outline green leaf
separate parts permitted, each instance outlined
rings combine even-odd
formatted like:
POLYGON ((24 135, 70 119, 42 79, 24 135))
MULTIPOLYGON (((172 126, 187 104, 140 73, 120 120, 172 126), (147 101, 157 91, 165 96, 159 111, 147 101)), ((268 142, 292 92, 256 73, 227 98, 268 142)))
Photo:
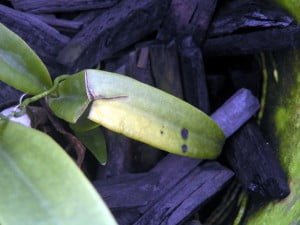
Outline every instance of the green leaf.
POLYGON ((79 132, 83 132, 91 130, 96 128, 99 127, 99 124, 96 123, 88 119, 87 119, 89 112, 90 107, 88 107, 78 120, 74 124, 72 123, 69 124, 70 128, 74 131, 79 132))
POLYGON ((113 225, 117 224, 105 204, 86 178, 74 163, 59 145, 54 142, 50 137, 36 130, 25 127, 16 123, 0 120, 0 224, 3 225, 75 225, 81 225, 85 224, 92 225, 113 225))
POLYGON ((86 92, 85 81, 85 75, 84 71, 73 75, 66 79, 60 83, 56 92, 48 97, 47 100, 49 106, 56 116, 65 120, 71 123, 76 123, 79 118, 80 118, 87 108, 90 102, 88 95, 86 92))
POLYGON ((160 149, 173 153, 191 157, 212 159, 217 157, 220 153, 225 139, 223 132, 211 118, 201 111, 182 100, 150 86, 137 81, 128 77, 103 71, 93 70, 87 70, 85 79, 87 90, 89 97, 93 102, 88 118, 95 122, 100 124, 107 128, 131 138, 145 143, 160 149))
POLYGON ((18 36, 0 23, 0 80, 15 88, 31 95, 35 95, 44 91, 48 89, 52 86, 52 82, 49 74, 47 69, 40 59, 26 43, 18 36))
POLYGON ((82 132, 76 131, 74 131, 75 134, 79 139, 86 147, 95 157, 102 165, 105 165, 107 161, 107 155, 106 144, 103 132, 102 131, 98 126, 97 128, 90 130, 82 132))

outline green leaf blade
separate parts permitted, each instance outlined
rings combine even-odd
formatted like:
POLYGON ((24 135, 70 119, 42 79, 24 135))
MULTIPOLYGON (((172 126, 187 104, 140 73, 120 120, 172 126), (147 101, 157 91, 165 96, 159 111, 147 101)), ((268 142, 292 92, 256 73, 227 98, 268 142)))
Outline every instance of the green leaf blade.
POLYGON ((69 77, 60 83, 58 88, 55 94, 47 97, 47 101, 50 108, 55 114, 57 116, 62 119, 71 123, 76 123, 85 111, 89 105, 90 101, 87 94, 85 84, 85 76, 84 71, 73 75, 69 77))
POLYGON ((107 152, 105 138, 101 128, 97 127, 97 128, 82 132, 74 130, 75 135, 76 135, 79 139, 94 156, 97 159, 100 164, 105 165, 107 161, 107 152))
POLYGON ((48 89, 52 86, 52 81, 47 69, 40 59, 26 43, 18 36, 10 30, 0 23, 0 80, 17 89, 23 92, 33 95, 40 93, 48 89))
POLYGON ((145 143, 160 149, 173 153, 196 158, 204 158, 211 159, 215 158, 220 154, 225 138, 223 133, 216 123, 207 115, 191 105, 179 99, 160 90, 147 85, 125 76, 98 70, 86 70, 86 85, 90 98, 93 102, 88 118, 102 125, 107 128, 131 138, 145 143))
POLYGON ((61 225, 80 225, 84 224, 95 225, 101 224, 110 225, 115 225, 116 223, 109 211, 94 189, 82 173, 75 164, 59 146, 48 136, 40 132, 15 123, 1 120, 0 125, 0 186, 1 190, 0 203, 0 221, 1 225, 33 225, 37 224, 50 225, 56 224, 61 225))

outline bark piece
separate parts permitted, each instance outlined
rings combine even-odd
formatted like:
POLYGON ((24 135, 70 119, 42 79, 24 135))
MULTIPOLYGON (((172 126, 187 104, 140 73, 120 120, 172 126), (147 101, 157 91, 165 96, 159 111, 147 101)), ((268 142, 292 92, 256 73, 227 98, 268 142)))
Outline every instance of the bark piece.
POLYGON ((138 174, 123 174, 123 175, 113 179, 109 179, 93 182, 97 190, 106 201, 110 209, 120 209, 140 207, 145 206, 149 203, 156 198, 155 190, 156 190, 159 179, 159 174, 155 173, 142 173, 138 174))
POLYGON ((214 20, 211 25, 208 35, 211 37, 226 35, 236 32, 248 29, 252 29, 273 28, 281 28, 289 26, 293 22, 293 18, 286 14, 283 10, 278 8, 266 1, 252 0, 248 0, 244 1, 229 1, 224 4, 216 14, 214 20))
POLYGON ((260 31, 256 31, 242 34, 235 34, 222 37, 212 38, 209 39, 204 43, 203 50, 205 56, 215 56, 242 55, 246 55, 257 54, 266 51, 276 51, 286 49, 292 49, 296 48, 300 46, 300 26, 292 25, 285 28, 272 28, 260 31))
POLYGON ((216 8, 217 0, 172 0, 169 12, 158 35, 158 39, 163 40, 169 40, 177 35, 188 33, 193 33, 195 36, 198 42, 201 42, 204 38, 212 17, 216 8))
POLYGON ((119 0, 71 0, 73 1, 65 0, 57 0, 53 1, 43 0, 11 0, 12 4, 14 8, 19 10, 34 13, 44 13, 65 12, 69 12, 87 10, 95 9, 100 8, 106 8, 111 7, 113 6, 119 2, 119 0))
POLYGON ((269 200, 285 198, 289 193, 289 186, 287 182, 287 178, 280 165, 278 160, 275 155, 275 152, 270 145, 264 138, 258 126, 255 122, 248 122, 234 135, 229 140, 229 142, 225 152, 227 159, 234 170, 239 180, 242 184, 244 188, 257 197, 269 200))
POLYGON ((155 85, 159 88, 171 94, 177 96, 175 97, 183 98, 183 93, 181 83, 181 77, 179 64, 179 60, 177 52, 177 47, 175 42, 171 42, 171 43, 167 45, 163 44, 156 44, 149 47, 150 49, 149 51, 150 55, 151 67, 155 85))
POLYGON ((191 36, 187 36, 180 41, 180 48, 179 52, 181 69, 182 79, 184 94, 186 101, 205 112, 209 114, 210 108, 206 80, 206 75, 204 70, 204 66, 201 49, 196 45, 191 36))
POLYGON ((150 0, 124 0, 114 7, 107 10, 76 35, 62 50, 59 55, 58 60, 63 64, 68 66, 72 72, 87 68, 91 68, 96 65, 99 61, 109 57, 114 53, 129 46, 149 34, 156 30, 159 26, 168 7, 168 1, 150 0))
POLYGON ((258 99, 254 96, 252 94, 249 90, 243 88, 238 91, 232 96, 219 108, 210 116, 219 126, 223 131, 225 136, 228 137, 230 136, 244 124, 248 120, 254 115, 259 108, 259 104, 258 99))
POLYGON ((53 17, 46 15, 36 15, 32 14, 32 16, 34 16, 50 26, 51 26, 60 31, 68 33, 77 33, 82 28, 83 24, 82 22, 75 21, 63 19, 56 18, 54 15, 53 17))
POLYGON ((175 225, 180 224, 186 220, 193 213, 198 210, 215 194, 220 191, 232 176, 232 172, 224 168, 215 162, 207 162, 200 167, 196 167, 187 177, 178 183, 162 197, 152 205, 134 225, 139 225, 146 224, 148 225, 165 224, 175 225))

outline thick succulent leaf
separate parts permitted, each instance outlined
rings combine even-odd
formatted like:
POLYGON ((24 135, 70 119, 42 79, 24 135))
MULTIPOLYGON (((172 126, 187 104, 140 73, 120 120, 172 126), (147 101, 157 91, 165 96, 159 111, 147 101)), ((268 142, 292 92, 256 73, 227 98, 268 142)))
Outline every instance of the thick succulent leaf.
POLYGON ((173 153, 191 157, 204 158, 212 159, 216 157, 220 154, 225 138, 223 133, 216 123, 207 115, 191 105, 169 94, 125 76, 107 72, 95 70, 87 70, 85 79, 89 97, 93 102, 88 118, 114 131, 134 139, 173 153))
POLYGON ((70 123, 69 125, 72 130, 78 132, 83 132, 91 130, 96 128, 100 125, 92 121, 87 118, 89 113, 89 107, 88 107, 78 120, 77 119, 76 123, 70 123))
POLYGON ((89 182, 75 164, 61 148, 48 136, 38 131, 23 126, 13 122, 1 120, 0 127, 0 225, 42 225, 81 225, 85 224, 92 225, 115 225, 116 223, 108 209, 89 182))
POLYGON ((0 23, 0 80, 17 89, 29 94, 34 95, 44 91, 48 89, 52 86, 52 82, 49 74, 47 69, 40 59, 26 43, 18 36, 0 23))
POLYGON ((77 121, 87 108, 90 102, 90 101, 86 92, 85 81, 85 76, 84 72, 80 72, 71 76, 67 78, 59 84, 56 92, 49 96, 48 95, 47 101, 49 106, 56 116, 65 120, 71 123, 76 123, 77 121))
POLYGON ((87 131, 82 132, 74 130, 75 134, 79 139, 94 156, 98 161, 100 164, 105 165, 107 161, 107 152, 105 138, 101 128, 98 127, 87 131))

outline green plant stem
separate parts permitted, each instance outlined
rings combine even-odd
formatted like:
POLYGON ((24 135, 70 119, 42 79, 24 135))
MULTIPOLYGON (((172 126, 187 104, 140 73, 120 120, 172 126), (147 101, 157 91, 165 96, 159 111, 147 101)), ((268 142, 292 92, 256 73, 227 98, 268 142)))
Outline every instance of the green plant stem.
POLYGON ((263 81, 262 84, 262 92, 260 104, 261 105, 260 110, 258 114, 258 118, 257 120, 260 125, 261 118, 262 119, 265 107, 266 98, 267 92, 267 88, 268 76, 266 62, 265 55, 266 54, 262 53, 260 55, 262 66, 263 81))
POLYGON ((238 225, 242 224, 242 222, 245 216, 246 208, 247 210, 248 200, 248 196, 246 192, 244 191, 240 194, 238 202, 239 206, 239 210, 237 215, 233 223, 233 225, 238 225))
POLYGON ((15 112, 14 116, 22 116, 25 112, 25 108, 31 103, 39 100, 45 97, 54 92, 57 88, 60 82, 64 81, 70 75, 63 75, 61 76, 60 76, 55 79, 52 87, 46 91, 34 96, 30 98, 25 99, 18 107, 18 108, 20 111, 19 112, 15 112))

